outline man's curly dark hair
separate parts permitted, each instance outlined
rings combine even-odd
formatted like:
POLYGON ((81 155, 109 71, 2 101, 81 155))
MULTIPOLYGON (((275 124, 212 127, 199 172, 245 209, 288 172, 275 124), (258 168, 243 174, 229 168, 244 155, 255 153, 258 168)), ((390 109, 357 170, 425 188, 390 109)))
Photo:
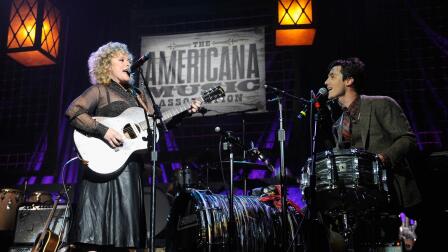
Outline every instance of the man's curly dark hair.
POLYGON ((351 58, 334 60, 334 61, 330 63, 328 68, 330 71, 333 67, 337 66, 341 66, 341 72, 343 77, 343 81, 349 78, 353 78, 354 82, 354 87, 357 92, 359 92, 363 89, 364 79, 364 71, 365 65, 360 59, 356 57, 351 58))

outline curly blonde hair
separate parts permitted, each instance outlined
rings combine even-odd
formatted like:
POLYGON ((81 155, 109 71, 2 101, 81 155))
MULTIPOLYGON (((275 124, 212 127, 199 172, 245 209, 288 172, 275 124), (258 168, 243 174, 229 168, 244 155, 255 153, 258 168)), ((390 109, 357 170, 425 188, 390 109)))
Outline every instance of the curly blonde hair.
POLYGON ((90 80, 92 84, 109 84, 111 80, 109 75, 110 73, 111 59, 118 54, 122 53, 128 56, 129 61, 132 62, 133 58, 132 54, 128 51, 127 45, 117 42, 110 42, 100 47, 96 51, 91 54, 88 60, 88 64, 90 80))

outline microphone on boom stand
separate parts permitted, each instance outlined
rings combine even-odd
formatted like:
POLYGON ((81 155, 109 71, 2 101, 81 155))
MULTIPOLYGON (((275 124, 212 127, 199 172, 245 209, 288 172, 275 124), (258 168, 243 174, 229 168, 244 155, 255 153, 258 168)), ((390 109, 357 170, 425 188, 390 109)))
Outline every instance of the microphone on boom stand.
POLYGON ((328 91, 325 87, 321 87, 318 92, 314 97, 309 100, 307 105, 300 111, 297 117, 300 119, 302 119, 307 116, 307 113, 309 109, 309 104, 312 104, 316 109, 320 109, 321 104, 320 103, 319 101, 321 97, 323 97, 327 96, 328 92, 328 91))

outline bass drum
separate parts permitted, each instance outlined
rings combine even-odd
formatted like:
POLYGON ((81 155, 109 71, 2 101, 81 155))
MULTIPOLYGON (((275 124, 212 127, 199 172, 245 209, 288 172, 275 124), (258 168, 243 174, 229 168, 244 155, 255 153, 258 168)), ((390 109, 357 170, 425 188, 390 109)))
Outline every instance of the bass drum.
MULTIPOLYGON (((227 196, 223 195, 213 194, 209 191, 189 189, 178 195, 174 201, 168 220, 167 228, 166 247, 167 251, 228 251, 228 230, 229 212, 227 196)), ((235 247, 233 251, 270 251, 281 249, 282 232, 281 217, 281 213, 277 209, 259 201, 259 197, 249 196, 234 196, 234 211, 236 223, 234 238, 235 247)), ((292 208, 290 208, 288 214, 287 234, 288 238, 288 244, 292 244, 289 251, 298 251, 300 244, 300 240, 297 234, 302 219, 301 215, 292 208)))

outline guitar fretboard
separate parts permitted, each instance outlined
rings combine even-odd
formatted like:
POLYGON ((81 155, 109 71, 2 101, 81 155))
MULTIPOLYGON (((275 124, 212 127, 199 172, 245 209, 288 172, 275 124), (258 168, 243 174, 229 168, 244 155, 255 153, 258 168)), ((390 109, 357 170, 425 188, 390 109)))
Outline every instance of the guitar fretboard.
MULTIPOLYGON (((173 108, 162 113, 162 118, 164 122, 181 113, 187 110, 191 107, 191 105, 187 103, 185 103, 181 105, 173 108)), ((141 121, 143 122, 139 122, 138 125, 142 130, 146 130, 147 129, 147 125, 146 121, 141 121)), ((202 97, 196 99, 202 102, 204 101, 202 97)), ((148 118, 150 123, 153 121, 152 118, 148 118)))

